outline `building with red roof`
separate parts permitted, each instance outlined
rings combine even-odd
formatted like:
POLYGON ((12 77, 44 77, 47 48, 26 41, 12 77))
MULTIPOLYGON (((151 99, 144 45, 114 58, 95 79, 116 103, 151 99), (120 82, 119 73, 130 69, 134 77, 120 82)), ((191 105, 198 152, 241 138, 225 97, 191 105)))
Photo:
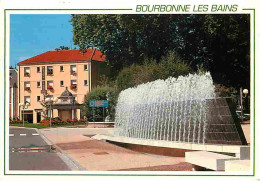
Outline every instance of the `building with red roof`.
POLYGON ((62 50, 48 51, 25 60, 18 63, 18 99, 20 104, 19 111, 19 118, 29 122, 38 123, 47 117, 58 117, 64 120, 84 117, 84 115, 80 115, 80 108, 84 101, 86 95, 90 92, 92 88, 96 86, 99 78, 101 74, 107 74, 106 57, 99 49, 88 49, 84 52, 77 50, 62 50), (53 105, 51 110, 47 111, 45 107, 42 106, 42 102, 45 102, 46 98, 51 98, 53 105))
POLYGON ((106 57, 100 50, 94 49, 86 49, 88 50, 84 53, 79 50, 75 49, 76 50, 62 50, 48 51, 46 52, 33 57, 25 60, 18 63, 18 65, 38 64, 59 63, 64 62, 75 62, 88 61, 92 60, 93 61, 97 61, 104 62, 106 57))

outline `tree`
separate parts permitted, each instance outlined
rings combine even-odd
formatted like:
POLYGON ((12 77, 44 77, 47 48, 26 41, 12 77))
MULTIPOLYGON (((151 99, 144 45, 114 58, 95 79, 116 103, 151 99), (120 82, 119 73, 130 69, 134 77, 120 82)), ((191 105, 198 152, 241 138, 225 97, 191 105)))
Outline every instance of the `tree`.
POLYGON ((98 48, 107 56, 107 60, 112 72, 111 76, 115 79, 119 72, 125 67, 135 64, 139 65, 144 63, 145 59, 154 59, 157 63, 170 52, 175 52, 187 63, 195 70, 199 67, 203 67, 211 72, 214 81, 228 86, 233 86, 236 88, 240 86, 249 87, 250 47, 250 22, 249 15, 236 15, 232 14, 224 15, 167 15, 162 14, 158 15, 72 15, 73 35, 74 44, 79 46, 82 51, 89 47, 93 46, 98 48))
POLYGON ((162 55, 166 55, 171 47, 170 44, 175 43, 168 37, 170 28, 174 28, 174 16, 169 17, 165 15, 72 15, 73 35, 74 44, 79 46, 83 51, 87 48, 93 46, 98 47, 105 55, 106 53, 108 63, 112 70, 113 76, 116 77, 117 73, 125 66, 129 66, 134 63, 142 63, 144 57, 159 59, 162 55), (171 26, 167 27, 169 23, 171 26))
POLYGON ((55 48, 55 50, 69 50, 70 48, 66 46, 60 46, 59 48, 55 48))
POLYGON ((250 23, 250 15, 206 15, 204 19, 203 29, 205 34, 208 38, 207 46, 209 51, 211 55, 211 59, 208 63, 208 69, 212 74, 215 81, 221 84, 228 86, 230 85, 236 88, 241 86, 245 87, 250 88, 250 23))
POLYGON ((117 78, 117 86, 119 90, 127 89, 127 88, 159 79, 166 79, 171 76, 174 77, 183 76, 188 74, 192 72, 192 70, 190 66, 186 63, 178 56, 173 52, 170 52, 167 56, 163 56, 158 63, 156 61, 152 60, 148 60, 142 65, 138 65, 134 64, 129 67, 123 68, 120 72, 117 78))
POLYGON ((94 108, 94 109, 89 107, 89 101, 92 100, 107 100, 107 96, 108 92, 110 94, 109 98, 109 106, 107 112, 105 112, 105 116, 109 115, 111 120, 114 120, 115 116, 115 108, 117 100, 118 93, 115 88, 113 88, 105 86, 100 86, 95 88, 89 93, 88 93, 85 99, 85 102, 81 110, 81 113, 82 115, 87 117, 89 121, 93 121, 93 111, 95 112, 94 114, 96 118, 96 121, 100 121, 99 120, 103 121, 103 108, 94 108))

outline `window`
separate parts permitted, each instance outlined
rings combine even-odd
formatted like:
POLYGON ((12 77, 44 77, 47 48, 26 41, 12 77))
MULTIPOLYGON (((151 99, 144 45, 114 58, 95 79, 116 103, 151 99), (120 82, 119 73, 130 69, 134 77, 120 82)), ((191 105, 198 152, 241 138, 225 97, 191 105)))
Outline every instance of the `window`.
POLYGON ((37 87, 40 87, 40 82, 37 82, 37 87))
POLYGON ((71 75, 76 75, 76 65, 71 65, 70 71, 71 69, 71 75))
POLYGON ((88 86, 88 81, 86 80, 84 80, 84 86, 88 86))
POLYGON ((37 73, 40 73, 40 67, 37 67, 37 73))
POLYGON ((30 91, 30 82, 24 82, 24 90, 29 91, 30 91))
POLYGON ((64 85, 64 81, 60 81, 60 86, 63 87, 64 85))
POLYGON ((71 80, 71 83, 70 88, 73 89, 77 89, 77 84, 76 80, 71 80))
POLYGON ((47 81, 47 88, 48 90, 52 90, 53 88, 53 81, 47 81))
POLYGON ((29 67, 25 67, 24 70, 24 76, 26 77, 30 77, 30 68, 29 67))
POLYGON ((53 86, 53 81, 47 81, 47 87, 49 85, 53 86))
POLYGON ((30 96, 24 96, 24 103, 29 103, 30 105, 30 96))
POLYGON ((53 66, 47 66, 47 75, 53 75, 53 66))
POLYGON ((63 72, 64 71, 63 66, 60 66, 60 72, 63 72))
POLYGON ((88 69, 88 65, 84 65, 84 71, 87 71, 88 69))
POLYGON ((37 96, 37 102, 41 101, 40 100, 40 96, 37 96))

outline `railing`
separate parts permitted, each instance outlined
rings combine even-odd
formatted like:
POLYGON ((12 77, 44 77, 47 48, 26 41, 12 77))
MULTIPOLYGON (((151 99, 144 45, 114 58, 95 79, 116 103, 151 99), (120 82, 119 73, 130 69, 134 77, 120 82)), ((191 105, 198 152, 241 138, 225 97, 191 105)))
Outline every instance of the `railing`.
POLYGON ((53 90, 53 86, 49 85, 47 87, 48 90, 53 90))
POLYGON ((24 77, 30 77, 30 73, 26 72, 24 73, 24 77))
POLYGON ((53 70, 47 70, 47 75, 53 75, 53 70))
POLYGON ((25 87, 24 91, 25 90, 26 91, 30 91, 30 87, 25 87))
POLYGON ((73 84, 71 86, 70 84, 70 89, 77 89, 77 85, 73 84))
POLYGON ((71 71, 71 75, 76 75, 77 74, 76 71, 72 70, 71 71))

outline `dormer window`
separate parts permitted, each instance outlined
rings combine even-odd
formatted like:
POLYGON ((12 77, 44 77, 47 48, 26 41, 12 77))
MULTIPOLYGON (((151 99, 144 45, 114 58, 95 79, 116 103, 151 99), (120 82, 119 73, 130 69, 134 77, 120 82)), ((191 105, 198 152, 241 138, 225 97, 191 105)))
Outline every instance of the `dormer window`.
POLYGON ((71 75, 76 75, 76 65, 71 65, 70 71, 71 69, 71 75))
POLYGON ((47 75, 53 75, 53 66, 47 66, 47 75))
POLYGON ((30 77, 30 68, 29 67, 25 67, 24 70, 24 76, 26 77, 30 77))

